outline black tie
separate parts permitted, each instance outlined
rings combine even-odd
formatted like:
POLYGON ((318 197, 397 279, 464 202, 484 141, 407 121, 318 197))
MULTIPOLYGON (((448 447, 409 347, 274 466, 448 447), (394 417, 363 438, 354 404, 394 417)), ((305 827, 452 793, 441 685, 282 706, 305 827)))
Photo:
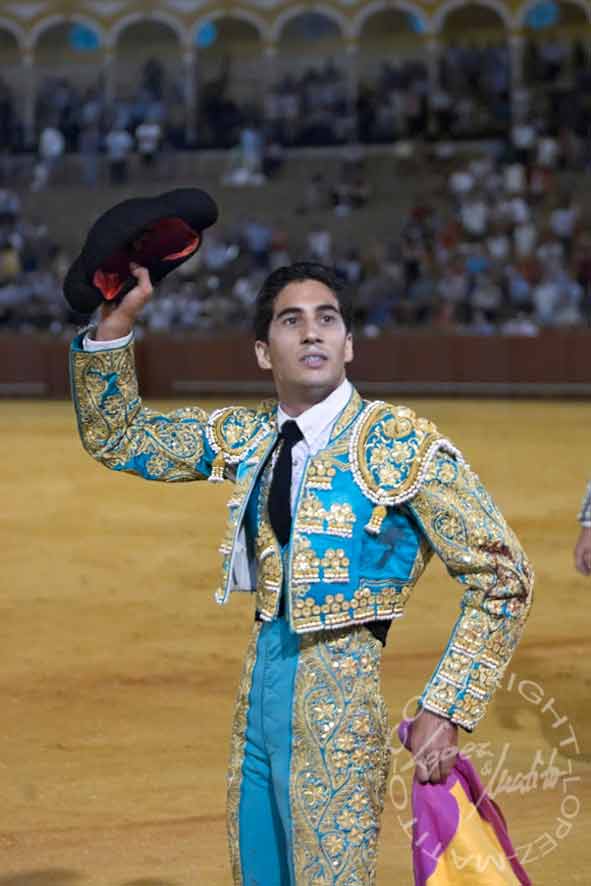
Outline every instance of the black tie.
POLYGON ((283 546, 288 543, 291 527, 291 490, 292 468, 292 450, 294 445, 303 439, 303 435, 295 421, 289 420, 283 424, 279 437, 282 443, 275 465, 269 495, 268 506, 271 525, 279 542, 283 546))

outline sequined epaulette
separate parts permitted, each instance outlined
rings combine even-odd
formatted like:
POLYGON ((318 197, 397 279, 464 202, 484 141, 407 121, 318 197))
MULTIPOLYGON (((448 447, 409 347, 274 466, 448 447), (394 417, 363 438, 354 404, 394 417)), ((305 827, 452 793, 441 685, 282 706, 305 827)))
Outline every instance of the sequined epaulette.
POLYGON ((355 480, 365 495, 376 504, 366 530, 373 534, 378 534, 388 506, 399 505, 413 497, 419 490, 426 477, 429 466, 437 451, 444 450, 463 463, 462 455, 451 442, 441 435, 434 424, 426 419, 417 417, 409 407, 391 405, 380 401, 374 401, 366 407, 357 421, 350 442, 350 462, 355 480))
POLYGON ((262 438, 271 432, 275 405, 273 401, 264 401, 257 409, 235 406, 224 407, 211 413, 206 428, 207 439, 216 454, 209 479, 214 482, 223 481, 225 466, 239 463, 247 452, 255 448, 262 438))

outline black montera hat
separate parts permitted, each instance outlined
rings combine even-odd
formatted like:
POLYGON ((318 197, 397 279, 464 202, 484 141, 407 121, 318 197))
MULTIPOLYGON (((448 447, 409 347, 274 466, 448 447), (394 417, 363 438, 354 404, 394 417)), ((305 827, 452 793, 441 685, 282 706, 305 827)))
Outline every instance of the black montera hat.
POLYGON ((64 283, 64 294, 72 309, 83 314, 90 314, 105 300, 109 301, 124 295, 136 285, 138 280, 130 272, 130 262, 148 268, 152 282, 157 283, 197 252, 201 243, 203 230, 214 224, 218 216, 218 209, 214 200, 205 192, 198 189, 186 188, 173 190, 155 197, 128 199, 116 205, 99 217, 90 230, 80 254, 68 271, 64 283))

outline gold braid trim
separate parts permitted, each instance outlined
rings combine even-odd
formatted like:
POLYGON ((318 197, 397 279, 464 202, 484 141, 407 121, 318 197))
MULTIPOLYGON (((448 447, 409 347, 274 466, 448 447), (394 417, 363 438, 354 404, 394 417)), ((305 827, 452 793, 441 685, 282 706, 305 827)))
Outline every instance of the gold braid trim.
POLYGON ((390 758, 387 713, 381 694, 379 676, 381 644, 365 627, 355 627, 302 636, 295 687, 290 793, 294 838, 294 863, 296 884, 322 883, 326 886, 349 883, 359 886, 374 886, 378 838, 390 758))
POLYGON ((374 401, 365 407, 354 427, 349 446, 349 456, 354 479, 365 495, 377 506, 367 527, 370 533, 378 533, 385 515, 384 506, 400 505, 413 497, 423 484, 430 464, 437 452, 443 450, 455 455, 459 461, 463 461, 461 454, 452 443, 441 435, 430 421, 417 417, 409 408, 402 406, 392 406, 381 401, 374 401))
POLYGON ((250 693, 255 662, 258 638, 262 622, 255 622, 245 657, 232 723, 230 760, 227 778, 227 830, 232 874, 234 886, 242 886, 243 880, 240 859, 239 826, 240 800, 241 787, 250 693))

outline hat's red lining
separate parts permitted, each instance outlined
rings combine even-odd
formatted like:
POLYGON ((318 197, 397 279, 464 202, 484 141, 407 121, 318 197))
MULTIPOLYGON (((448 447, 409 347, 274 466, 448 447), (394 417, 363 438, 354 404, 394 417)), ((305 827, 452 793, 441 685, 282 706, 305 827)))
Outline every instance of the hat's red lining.
POLYGON ((130 263, 149 267, 150 263, 156 261, 174 261, 192 254, 198 249, 201 241, 201 235, 195 231, 180 218, 174 217, 160 220, 140 233, 135 239, 106 261, 94 274, 93 283, 99 289, 106 300, 113 300, 120 292, 125 282, 131 275, 130 263))

